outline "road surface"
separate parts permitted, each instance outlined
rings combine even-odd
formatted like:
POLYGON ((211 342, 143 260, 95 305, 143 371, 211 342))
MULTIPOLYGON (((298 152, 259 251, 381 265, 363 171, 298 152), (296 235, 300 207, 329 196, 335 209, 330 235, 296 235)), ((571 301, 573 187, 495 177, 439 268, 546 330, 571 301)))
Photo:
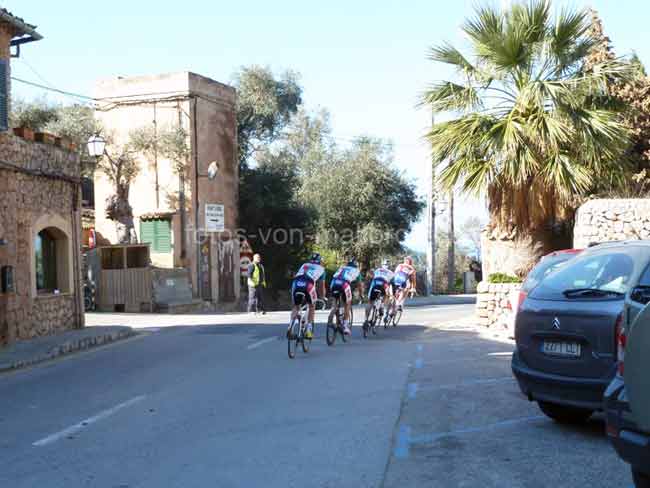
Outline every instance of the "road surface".
POLYGON ((599 419, 581 428, 560 427, 545 418, 519 394, 508 367, 512 345, 483 338, 474 331, 453 326, 472 312, 471 304, 408 308, 399 327, 379 332, 378 336, 363 341, 357 327, 351 342, 327 347, 321 326, 308 356, 299 351, 295 361, 287 358, 284 336, 286 314, 274 313, 263 317, 223 316, 213 325, 187 324, 181 315, 167 320, 140 318, 133 324, 147 331, 141 337, 27 370, 0 376, 0 487, 96 488, 363 487, 630 487, 627 467, 617 458, 604 437, 599 419))

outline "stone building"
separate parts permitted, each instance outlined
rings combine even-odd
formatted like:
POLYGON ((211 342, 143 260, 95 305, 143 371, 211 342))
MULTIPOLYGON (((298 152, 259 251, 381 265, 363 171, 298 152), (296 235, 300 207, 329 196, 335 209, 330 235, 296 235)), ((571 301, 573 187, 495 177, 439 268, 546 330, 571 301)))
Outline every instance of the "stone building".
MULTIPOLYGON (((188 136, 187 143, 190 155, 182 171, 155 149, 138 155, 139 171, 129 190, 129 202, 133 210, 134 226, 138 241, 150 243, 152 264, 159 268, 183 268, 189 271, 194 297, 203 301, 226 306, 237 302, 239 297, 239 242, 236 235, 238 224, 238 172, 235 105, 236 93, 234 88, 191 72, 102 80, 96 84, 95 95, 97 99, 96 115, 110 144, 118 146, 125 144, 133 130, 147 128, 155 134, 182 126, 188 136)), ((99 243, 117 243, 116 223, 106 217, 106 201, 116 190, 101 170, 95 173, 95 229, 99 243)))
POLYGON ((47 135, 37 134, 43 142, 33 142, 30 130, 17 130, 16 135, 8 133, 9 69, 12 46, 15 55, 19 55, 19 47, 28 42, 41 39, 34 27, 0 8, 0 106, 0 224, 0 344, 82 327, 84 323, 80 263, 80 164, 77 154, 70 149, 65 142, 47 135))

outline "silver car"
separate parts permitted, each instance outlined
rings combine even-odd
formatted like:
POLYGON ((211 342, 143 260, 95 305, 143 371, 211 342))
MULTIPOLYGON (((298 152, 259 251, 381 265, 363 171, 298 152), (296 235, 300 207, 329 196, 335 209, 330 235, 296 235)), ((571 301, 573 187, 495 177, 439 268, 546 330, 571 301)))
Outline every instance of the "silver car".
POLYGON ((637 302, 637 286, 650 285, 650 241, 627 241, 599 245, 588 249, 561 268, 545 277, 528 295, 520 307, 515 326, 516 351, 513 356, 512 368, 521 390, 530 401, 537 401, 542 411, 550 417, 560 422, 578 422, 586 420, 594 411, 603 409, 603 394, 616 373, 617 351, 617 331, 632 321, 645 304, 637 302))

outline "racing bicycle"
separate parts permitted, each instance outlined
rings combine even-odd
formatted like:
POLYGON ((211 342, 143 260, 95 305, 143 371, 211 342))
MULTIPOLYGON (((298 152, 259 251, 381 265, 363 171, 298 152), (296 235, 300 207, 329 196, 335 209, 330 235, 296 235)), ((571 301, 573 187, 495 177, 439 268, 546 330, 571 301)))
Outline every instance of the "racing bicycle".
POLYGON ((308 320, 309 306, 304 293, 296 293, 296 299, 299 300, 299 310, 297 316, 293 319, 287 331, 288 349, 288 355, 291 359, 295 358, 299 345, 301 346, 304 353, 308 353, 310 349, 312 339, 307 338, 306 336, 308 320))
MULTIPOLYGON (((337 334, 340 334, 343 342, 347 342, 348 336, 345 335, 343 326, 344 316, 344 307, 342 307, 342 300, 340 292, 333 292, 334 300, 328 319, 326 334, 326 341, 329 347, 335 344, 337 334)), ((350 313, 350 328, 352 327, 353 321, 353 311, 351 308, 350 313)))

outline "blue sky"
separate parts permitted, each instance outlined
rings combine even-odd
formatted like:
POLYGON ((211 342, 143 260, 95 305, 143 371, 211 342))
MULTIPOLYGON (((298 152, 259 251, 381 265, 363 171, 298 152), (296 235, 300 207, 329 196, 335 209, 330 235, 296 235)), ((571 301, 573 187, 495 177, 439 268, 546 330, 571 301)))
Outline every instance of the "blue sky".
MULTIPOLYGON (((464 18, 471 14, 476 1, 465 0, 453 2, 410 0, 305 2, 291 0, 232 2, 215 1, 115 0, 110 2, 18 0, 0 0, 0 6, 38 26, 45 40, 22 47, 21 58, 12 63, 13 76, 83 94, 91 94, 94 80, 101 78, 190 70, 227 83, 239 66, 253 64, 269 65, 276 71, 291 69, 301 73, 305 104, 311 108, 325 107, 331 112, 334 134, 343 142, 361 133, 393 140, 398 165, 424 189, 429 156, 421 137, 430 121, 428 112, 414 108, 419 94, 430 82, 450 76, 446 68, 426 61, 427 47, 447 40, 460 47, 465 45, 459 27, 464 18)), ((554 1, 554 6, 592 6, 598 10, 618 54, 626 54, 635 50, 646 65, 650 67, 650 32, 647 28, 650 4, 642 0, 596 0, 589 2, 577 1, 554 1)), ((459 224, 470 215, 485 215, 482 202, 460 200, 457 216, 459 224)), ((417 226, 407 243, 422 249, 426 243, 426 230, 423 224, 417 226)), ((27 99, 44 93, 13 83, 14 94, 27 99)))

